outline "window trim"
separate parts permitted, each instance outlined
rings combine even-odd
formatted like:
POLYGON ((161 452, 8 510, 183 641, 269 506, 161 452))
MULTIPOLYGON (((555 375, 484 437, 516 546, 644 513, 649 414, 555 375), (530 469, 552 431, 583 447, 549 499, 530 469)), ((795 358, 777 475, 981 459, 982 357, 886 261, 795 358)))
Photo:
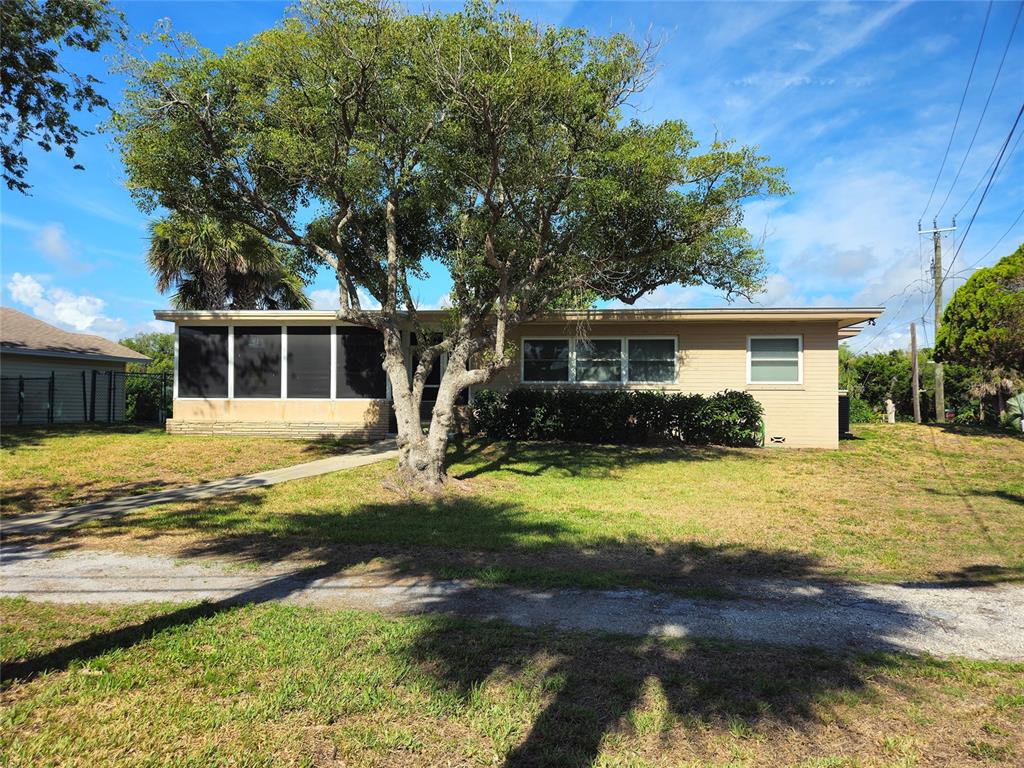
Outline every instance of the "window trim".
POLYGON ((673 386, 678 384, 679 374, 679 337, 671 335, 610 335, 578 337, 564 336, 545 336, 532 335, 521 337, 519 355, 519 383, 527 385, 545 385, 552 386, 579 385, 583 387, 624 387, 632 385, 653 386, 673 386), (524 344, 529 341, 566 341, 569 346, 569 378, 565 381, 538 381, 525 379, 525 363, 524 344), (629 375, 629 344, 631 340, 671 341, 673 345, 672 361, 673 365, 673 375, 671 381, 630 380, 629 375), (577 343, 581 341, 616 340, 620 341, 620 379, 616 381, 586 381, 578 379, 577 364, 577 343))
POLYGON ((530 336, 523 336, 520 340, 519 356, 520 360, 520 382, 525 384, 540 385, 563 385, 575 383, 575 338, 566 336, 542 336, 532 335, 530 336), (563 341, 567 343, 569 355, 568 362, 568 378, 564 381, 525 380, 525 344, 530 341, 563 341))
POLYGON ((571 376, 572 382, 588 386, 615 385, 615 381, 606 381, 584 380, 578 378, 577 363, 578 359, 576 347, 579 341, 606 341, 615 340, 619 341, 619 354, 620 374, 619 385, 626 383, 626 370, 628 362, 628 350, 627 337, 617 336, 588 336, 583 338, 575 337, 571 339, 570 359, 572 364, 571 376))
MULTIPOLYGON (((746 346, 746 378, 748 386, 801 386, 804 382, 804 343, 802 334, 773 334, 771 335, 748 335, 746 346), (798 340, 797 355, 797 366, 798 377, 796 381, 752 381, 752 340, 763 340, 794 339, 798 340)), ((791 362, 790 358, 775 358, 780 362, 791 362)), ((770 361, 774 358, 764 358, 770 361)))
POLYGON ((636 384, 657 385, 678 384, 679 371, 678 348, 678 336, 630 336, 624 338, 626 342, 623 346, 624 365, 623 374, 623 384, 636 384), (643 340, 658 341, 671 340, 673 344, 672 360, 673 364, 673 372, 672 379, 667 381, 634 380, 629 377, 629 344, 630 340, 645 341, 643 340))

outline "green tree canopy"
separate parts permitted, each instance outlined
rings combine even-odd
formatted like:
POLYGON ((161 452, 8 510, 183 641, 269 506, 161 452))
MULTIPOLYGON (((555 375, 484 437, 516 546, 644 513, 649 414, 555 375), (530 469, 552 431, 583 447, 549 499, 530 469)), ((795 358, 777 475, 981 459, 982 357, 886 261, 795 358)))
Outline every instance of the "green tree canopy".
POLYGON ((664 284, 709 284, 728 294, 750 295, 763 285, 764 257, 742 225, 744 200, 787 191, 781 172, 755 149, 716 139, 703 149, 680 119, 651 125, 625 119, 624 107, 651 79, 654 48, 622 35, 601 38, 578 29, 543 27, 492 6, 472 2, 459 14, 406 14, 384 2, 308 0, 279 25, 219 55, 165 34, 156 39, 164 52, 151 59, 127 58, 123 67, 130 84, 115 122, 131 190, 143 208, 215 215, 312 255, 336 274, 341 319, 381 330, 399 432, 400 470, 412 479, 440 482, 454 399, 465 387, 485 383, 514 360, 507 331, 560 303, 590 296, 631 302, 664 284), (409 326, 426 339, 409 282, 439 262, 452 280, 450 320, 431 345, 419 345, 415 367, 401 333, 409 326), (427 375, 440 354, 449 356, 427 433, 420 426, 419 405, 427 375), (380 311, 364 310, 360 289, 380 303, 380 311))
MULTIPOLYGON (((174 333, 143 332, 130 337, 121 339, 119 343, 150 358, 151 362, 145 366, 145 371, 149 373, 172 373, 174 368, 174 333)), ((134 363, 129 363, 129 371, 142 370, 142 366, 134 363)))
POLYGON ((2 176, 8 188, 25 193, 30 186, 25 179, 28 161, 23 149, 25 142, 32 141, 47 152, 58 146, 69 159, 74 159, 77 141, 89 132, 76 124, 71 112, 106 107, 109 103, 95 88, 99 81, 91 75, 80 75, 68 69, 60 60, 61 50, 78 49, 96 52, 104 42, 123 36, 120 15, 114 12, 107 0, 0 0, 0 78, 2 110, 0 114, 0 155, 3 165, 2 176))
POLYGON ((992 267, 978 270, 956 291, 944 310, 942 321, 936 340, 936 353, 939 360, 957 362, 990 370, 1003 369, 1024 375, 1024 244, 1012 254, 1005 257, 992 267))
POLYGON ((304 292, 303 270, 307 261, 296 250, 273 242, 248 227, 223 223, 209 216, 188 217, 174 213, 150 223, 150 244, 147 256, 148 267, 156 277, 158 291, 175 290, 171 303, 178 309, 209 310, 236 309, 308 309, 311 304, 304 292))

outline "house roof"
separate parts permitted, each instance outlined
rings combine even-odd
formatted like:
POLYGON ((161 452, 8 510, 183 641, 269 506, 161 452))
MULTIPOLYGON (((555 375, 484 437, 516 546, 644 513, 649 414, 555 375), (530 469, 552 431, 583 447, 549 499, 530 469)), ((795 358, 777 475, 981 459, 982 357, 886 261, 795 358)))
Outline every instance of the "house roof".
MULTIPOLYGON (((772 322, 810 320, 836 321, 839 328, 845 328, 876 319, 884 312, 884 307, 810 307, 788 308, 728 307, 683 309, 667 308, 574 310, 553 312, 537 318, 534 322, 569 322, 690 321, 695 322, 718 321, 761 321, 772 322)), ((155 310, 155 318, 180 324, 195 323, 238 322, 244 323, 281 322, 323 323, 337 321, 336 311, 330 310, 292 310, 270 311, 247 310, 203 311, 155 310)), ((417 313, 424 322, 444 319, 448 313, 444 310, 425 310, 417 313)))
POLYGON ((148 363, 151 359, 127 347, 100 336, 66 331, 11 308, 0 306, 0 352, 51 357, 74 358, 103 361, 148 363))

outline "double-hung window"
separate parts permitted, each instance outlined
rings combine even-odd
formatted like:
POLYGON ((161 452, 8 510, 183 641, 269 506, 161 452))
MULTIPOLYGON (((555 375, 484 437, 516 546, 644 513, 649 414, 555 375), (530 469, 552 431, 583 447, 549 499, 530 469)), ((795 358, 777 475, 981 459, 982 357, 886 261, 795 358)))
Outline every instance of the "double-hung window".
POLYGON ((673 383, 676 378, 676 352, 674 339, 658 339, 632 338, 628 341, 628 381, 648 383, 673 383))
POLYGON ((677 377, 676 356, 676 339, 670 338, 637 337, 627 338, 523 339, 522 382, 527 383, 578 383, 583 384, 674 383, 677 377))
POLYGON ((566 383, 570 381, 570 339, 528 339, 523 341, 523 363, 522 378, 524 382, 539 382, 566 383))
POLYGON ((774 336, 772 337, 749 337, 748 342, 748 384, 802 384, 802 336, 774 336))
POLYGON ((579 382, 594 382, 598 383, 617 382, 622 381, 622 339, 577 339, 575 350, 576 373, 575 380, 579 382))

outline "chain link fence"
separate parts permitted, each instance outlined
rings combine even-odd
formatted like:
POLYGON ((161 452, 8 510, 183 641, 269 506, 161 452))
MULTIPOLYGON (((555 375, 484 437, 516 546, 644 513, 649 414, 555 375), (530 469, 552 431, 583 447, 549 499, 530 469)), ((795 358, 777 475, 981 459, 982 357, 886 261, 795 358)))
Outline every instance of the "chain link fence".
POLYGON ((69 373, 53 372, 47 377, 0 377, 0 420, 5 424, 32 425, 67 423, 137 423, 162 424, 170 417, 173 398, 172 379, 170 374, 94 370, 69 373))

